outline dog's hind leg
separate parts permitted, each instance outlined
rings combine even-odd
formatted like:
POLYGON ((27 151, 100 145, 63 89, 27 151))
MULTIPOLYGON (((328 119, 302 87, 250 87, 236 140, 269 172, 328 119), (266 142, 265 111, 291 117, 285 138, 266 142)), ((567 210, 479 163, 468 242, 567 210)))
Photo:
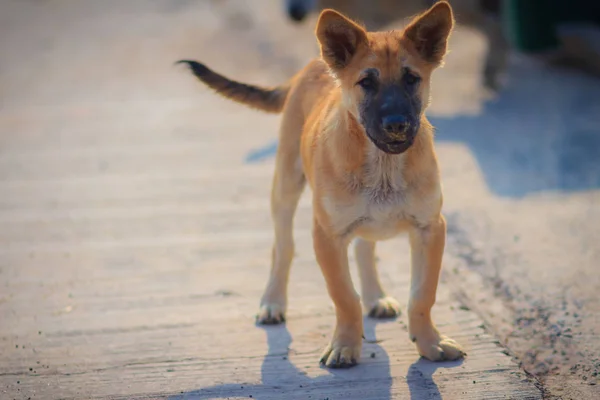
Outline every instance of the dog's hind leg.
POLYGON ((300 157, 300 130, 286 114, 284 116, 276 158, 276 167, 272 184, 271 203, 272 218, 274 225, 275 240, 272 251, 272 266, 267 286, 261 300, 259 312, 257 316, 257 322, 261 324, 277 324, 285 321, 285 313, 287 305, 287 289, 290 267, 294 255, 293 220, 299 199, 305 186, 305 180, 300 157))
POLYGON ((375 249, 376 243, 361 238, 357 238, 355 244, 355 256, 357 261, 361 286, 362 301, 363 306, 370 317, 379 318, 391 318, 400 314, 400 308, 398 303, 394 298, 387 296, 380 282, 375 259, 375 249))

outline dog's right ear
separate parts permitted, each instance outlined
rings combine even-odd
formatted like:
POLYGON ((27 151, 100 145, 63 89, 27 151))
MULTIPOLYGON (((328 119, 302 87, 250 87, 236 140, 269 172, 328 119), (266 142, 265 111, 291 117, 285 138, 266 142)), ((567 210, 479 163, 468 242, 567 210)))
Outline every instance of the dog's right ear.
POLYGON ((331 9, 325 9, 320 15, 317 24, 316 31, 316 35, 320 45, 322 58, 334 71, 342 69, 348 65, 360 46, 368 43, 367 36, 365 29, 341 14, 331 9))

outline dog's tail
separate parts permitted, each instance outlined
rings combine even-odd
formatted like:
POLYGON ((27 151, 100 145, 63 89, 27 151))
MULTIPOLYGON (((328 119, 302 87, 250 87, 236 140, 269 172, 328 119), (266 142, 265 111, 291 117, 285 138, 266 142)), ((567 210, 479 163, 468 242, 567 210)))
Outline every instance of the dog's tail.
POLYGON ((195 76, 209 87, 219 94, 229 99, 256 109, 271 113, 280 113, 282 110, 290 89, 290 85, 285 85, 274 88, 263 88, 258 86, 237 82, 215 72, 199 62, 191 60, 179 60, 176 64, 184 63, 188 65, 195 76))

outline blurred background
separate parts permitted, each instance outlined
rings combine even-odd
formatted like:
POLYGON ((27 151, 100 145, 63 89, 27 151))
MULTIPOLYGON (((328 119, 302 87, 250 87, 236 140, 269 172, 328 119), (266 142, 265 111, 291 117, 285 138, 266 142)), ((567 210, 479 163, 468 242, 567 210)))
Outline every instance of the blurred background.
MULTIPOLYGON (((272 235, 268 201, 279 118, 257 113, 216 97, 174 62, 180 58, 196 59, 234 79, 268 86, 282 83, 319 53, 313 31, 319 10, 331 6, 364 23, 371 30, 400 29, 410 17, 432 5, 433 0, 104 0, 0 0, 0 379, 9 395, 49 393, 49 398, 80 395, 170 392, 216 384, 245 375, 223 367, 197 381, 196 373, 209 370, 210 360, 229 360, 255 345, 209 328, 222 325, 263 346, 263 336, 232 324, 254 314, 266 279, 272 235), (112 384, 143 375, 143 389, 112 384), (161 376, 147 372, 160 362, 161 376), (173 368, 185 371, 173 378, 173 368)), ((440 307, 448 305, 445 323, 459 335, 466 329, 454 312, 468 312, 543 389, 548 398, 598 398, 600 366, 600 312, 598 263, 600 252, 600 3, 580 0, 452 0, 457 23, 444 67, 435 72, 429 116, 436 129, 449 228, 440 307), (451 301, 459 301, 464 311, 450 310, 451 301)), ((310 245, 310 196, 305 193, 296 217, 297 251, 290 290, 291 310, 306 326, 292 329, 296 342, 320 346, 320 332, 329 333, 330 317, 316 325, 308 316, 331 311, 310 245)), ((405 243, 382 247, 383 275, 401 301, 407 299, 408 263, 405 243)), ((257 347, 248 357, 260 360, 267 348, 257 347)), ((317 364, 312 352, 306 365, 317 364)), ((466 340, 480 340, 465 331, 466 340)), ((306 347, 298 355, 316 351, 306 347)))

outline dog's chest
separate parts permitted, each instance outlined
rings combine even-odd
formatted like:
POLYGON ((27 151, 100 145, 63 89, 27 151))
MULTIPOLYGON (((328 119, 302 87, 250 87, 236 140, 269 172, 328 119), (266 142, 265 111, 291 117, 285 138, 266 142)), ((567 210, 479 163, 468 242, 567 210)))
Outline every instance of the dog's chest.
POLYGON ((342 236, 352 236, 357 235, 370 240, 383 240, 397 235, 405 226, 410 214, 406 198, 407 189, 400 170, 401 165, 393 165, 389 166, 376 164, 366 175, 360 185, 356 185, 350 201, 337 202, 329 198, 323 199, 326 212, 335 231, 342 236))
POLYGON ((392 192, 383 197, 373 197, 372 193, 366 192, 361 195, 364 206, 364 212, 356 219, 359 221, 353 233, 366 239, 373 240, 383 240, 397 235, 405 227, 408 217, 407 205, 404 197, 404 193, 400 192, 392 192))
POLYGON ((364 192, 357 195, 351 203, 337 203, 328 198, 323 199, 323 204, 335 232, 342 236, 360 236, 370 240, 383 240, 395 236, 404 226, 408 218, 406 204, 401 193, 390 193, 385 199, 374 199, 370 192, 364 192))

